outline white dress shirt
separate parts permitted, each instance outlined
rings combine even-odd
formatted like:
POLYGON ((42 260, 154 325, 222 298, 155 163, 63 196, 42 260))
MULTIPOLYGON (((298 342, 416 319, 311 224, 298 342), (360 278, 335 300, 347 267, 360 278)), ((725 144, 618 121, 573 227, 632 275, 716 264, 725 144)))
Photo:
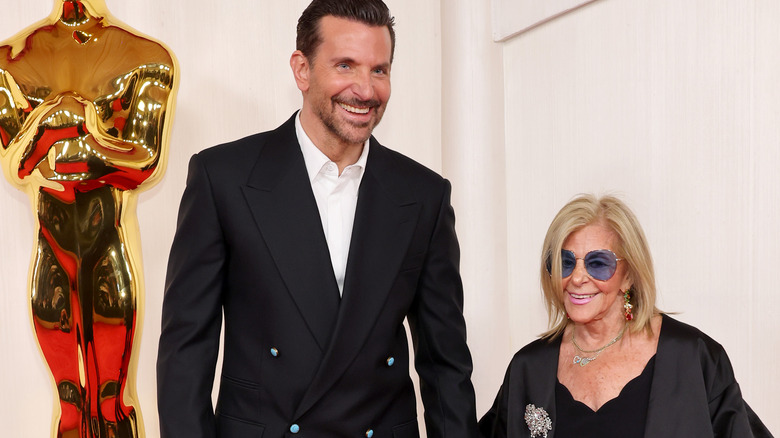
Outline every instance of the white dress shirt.
POLYGON ((358 191, 365 169, 369 147, 369 140, 365 142, 362 152, 357 162, 344 168, 343 172, 339 176, 338 165, 330 160, 326 155, 315 146, 302 128, 299 112, 295 119, 296 134, 302 151, 306 167, 316 201, 330 254, 333 269, 340 293, 343 294, 346 267, 351 238, 358 195, 358 191))

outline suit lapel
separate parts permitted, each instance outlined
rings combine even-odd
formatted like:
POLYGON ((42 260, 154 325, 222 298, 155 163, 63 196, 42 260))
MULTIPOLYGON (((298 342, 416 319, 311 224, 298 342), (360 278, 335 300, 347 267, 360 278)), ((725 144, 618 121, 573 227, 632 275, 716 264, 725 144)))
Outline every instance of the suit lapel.
POLYGON ((521 431, 520 436, 525 437, 530 435, 530 431, 525 421, 525 410, 529 404, 534 404, 535 407, 544 409, 552 421, 553 426, 546 436, 550 438, 555 438, 557 417, 555 392, 557 380, 557 373, 561 340, 560 336, 553 341, 539 340, 536 347, 541 350, 537 353, 527 354, 528 358, 522 370, 521 384, 511 386, 521 389, 521 393, 525 393, 526 399, 520 401, 520 405, 509 413, 509 425, 517 425, 516 430, 510 426, 510 430, 521 431))
POLYGON ((412 186, 393 170, 387 151, 372 138, 366 169, 360 187, 348 259, 343 297, 331 344, 312 383, 299 406, 297 414, 302 415, 333 386, 362 348, 380 314, 403 261, 416 225, 420 206, 416 202, 412 186))
POLYGON ((273 132, 265 144, 255 167, 243 191, 255 220, 289 292, 321 349, 325 351, 330 341, 339 307, 339 295, 317 206, 305 168, 303 157, 296 137, 293 117, 289 121, 273 132))
POLYGON ((711 424, 706 400, 701 389, 704 383, 699 368, 698 358, 688 354, 689 347, 679 334, 679 323, 664 314, 656 355, 655 368, 651 388, 645 430, 645 437, 670 437, 711 436, 711 424))

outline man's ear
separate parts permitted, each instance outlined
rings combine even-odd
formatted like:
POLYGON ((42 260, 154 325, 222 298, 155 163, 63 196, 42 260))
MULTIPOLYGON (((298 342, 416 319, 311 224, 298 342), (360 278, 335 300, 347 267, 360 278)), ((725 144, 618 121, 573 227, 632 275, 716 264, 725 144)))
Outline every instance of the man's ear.
POLYGON ((306 92, 309 88, 309 78, 310 66, 309 61, 305 55, 300 50, 296 50, 291 56, 290 60, 290 64, 297 86, 301 92, 306 92))

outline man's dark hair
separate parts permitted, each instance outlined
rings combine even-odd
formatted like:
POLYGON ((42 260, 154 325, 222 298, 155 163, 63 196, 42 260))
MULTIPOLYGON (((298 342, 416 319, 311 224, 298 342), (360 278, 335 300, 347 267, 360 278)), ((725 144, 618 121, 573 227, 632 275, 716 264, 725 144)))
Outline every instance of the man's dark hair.
POLYGON ((307 59, 312 60, 315 53, 322 40, 319 30, 321 19, 327 15, 359 22, 371 26, 386 26, 389 31, 391 39, 391 63, 393 57, 395 45, 394 18, 390 15, 390 11, 382 0, 313 0, 304 11, 298 21, 296 43, 296 49, 301 51, 307 59))

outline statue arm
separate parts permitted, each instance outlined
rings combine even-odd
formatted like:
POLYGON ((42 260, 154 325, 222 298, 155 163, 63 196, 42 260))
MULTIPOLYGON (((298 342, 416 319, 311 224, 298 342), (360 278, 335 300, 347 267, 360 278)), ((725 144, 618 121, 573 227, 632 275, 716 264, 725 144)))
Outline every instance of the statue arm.
POLYGON ((95 102, 97 121, 87 124, 98 127, 93 133, 101 146, 106 149, 107 164, 122 168, 144 170, 153 168, 158 164, 165 142, 165 131, 169 123, 172 110, 175 77, 172 65, 160 64, 150 64, 141 66, 115 79, 115 93, 98 98, 95 102))
POLYGON ((31 107, 12 75, 7 71, 0 68, 0 156, 4 156, 9 153, 12 145, 15 138, 21 130, 27 115, 31 109, 31 107))

